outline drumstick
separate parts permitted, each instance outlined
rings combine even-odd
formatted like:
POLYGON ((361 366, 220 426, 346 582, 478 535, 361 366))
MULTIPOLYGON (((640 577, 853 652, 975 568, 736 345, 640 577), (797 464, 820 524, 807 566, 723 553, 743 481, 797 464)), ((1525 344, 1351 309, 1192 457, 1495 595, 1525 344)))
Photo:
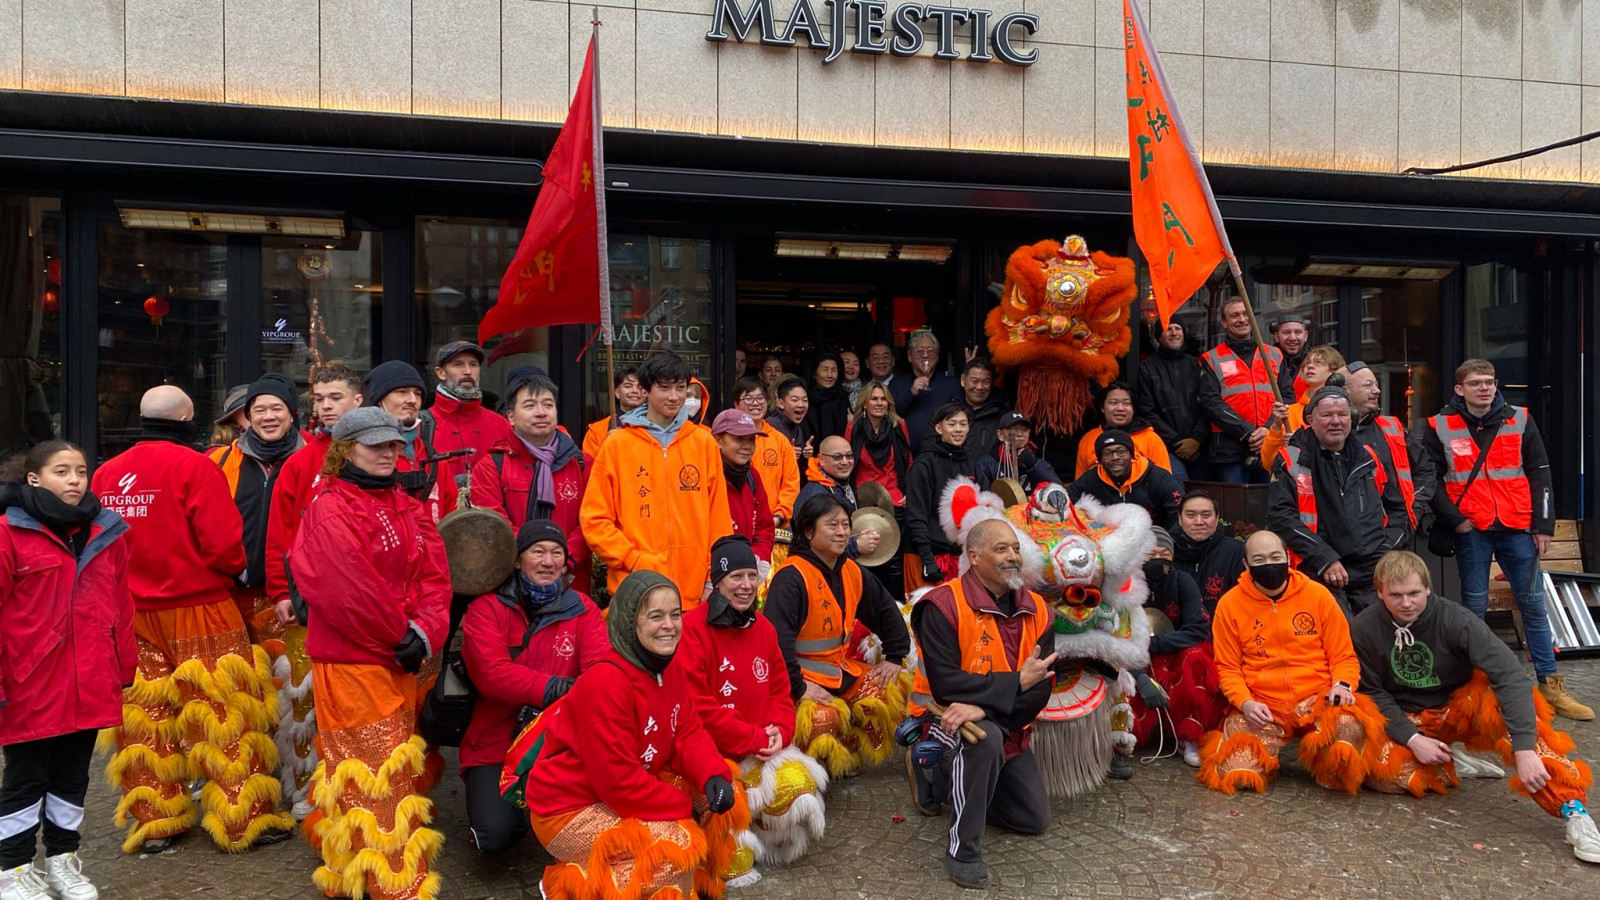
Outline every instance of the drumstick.
MULTIPOLYGON (((985 734, 972 722, 962 722, 959 730, 963 739, 970 744, 978 744, 983 738, 985 734)), ((936 703, 929 703, 926 708, 936 716, 942 716, 945 711, 943 707, 936 703)))

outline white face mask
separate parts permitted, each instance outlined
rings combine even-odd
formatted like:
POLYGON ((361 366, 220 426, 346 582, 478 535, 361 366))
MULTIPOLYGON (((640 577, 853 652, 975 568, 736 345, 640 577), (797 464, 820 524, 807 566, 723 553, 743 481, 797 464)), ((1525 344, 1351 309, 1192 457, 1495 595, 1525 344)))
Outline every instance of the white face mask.
POLYGON ((685 400, 685 409, 687 410, 689 418, 693 419, 698 416, 702 406, 702 402, 699 398, 691 396, 685 400))

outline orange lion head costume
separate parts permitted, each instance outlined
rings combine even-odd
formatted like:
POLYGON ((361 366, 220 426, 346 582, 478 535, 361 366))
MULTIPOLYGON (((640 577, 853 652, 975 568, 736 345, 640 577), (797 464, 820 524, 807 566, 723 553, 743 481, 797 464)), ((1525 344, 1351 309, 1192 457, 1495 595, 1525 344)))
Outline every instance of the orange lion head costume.
POLYGON ((1001 304, 986 317, 989 353, 994 363, 1006 369, 1020 369, 1016 387, 1016 407, 1038 427, 1067 435, 1076 430, 1092 401, 1090 380, 1103 387, 1119 374, 1118 358, 1130 349, 1132 337, 1128 323, 1131 306, 1138 294, 1135 263, 1131 259, 1090 251, 1084 239, 1073 234, 1060 243, 1050 239, 1016 249, 1009 258, 1001 304))

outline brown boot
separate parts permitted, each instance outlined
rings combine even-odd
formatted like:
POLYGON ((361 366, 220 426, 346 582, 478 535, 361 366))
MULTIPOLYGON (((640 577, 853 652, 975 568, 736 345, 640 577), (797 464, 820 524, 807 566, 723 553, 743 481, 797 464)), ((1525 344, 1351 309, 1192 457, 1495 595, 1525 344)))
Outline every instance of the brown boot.
POLYGON ((1539 691, 1552 708, 1556 715, 1576 721, 1589 721, 1595 718, 1594 710, 1580 703, 1565 687, 1563 675, 1550 675, 1545 682, 1539 685, 1539 691))

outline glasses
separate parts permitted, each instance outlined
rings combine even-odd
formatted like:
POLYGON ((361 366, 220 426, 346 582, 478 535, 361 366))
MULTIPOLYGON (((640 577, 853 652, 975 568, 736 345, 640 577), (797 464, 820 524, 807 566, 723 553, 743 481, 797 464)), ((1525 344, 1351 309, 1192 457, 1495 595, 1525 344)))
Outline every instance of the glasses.
POLYGON ((836 462, 853 460, 856 456, 851 452, 827 454, 818 454, 824 457, 832 460, 836 462))
POLYGON ((766 401, 765 395, 761 393, 753 393, 742 397, 739 401, 741 405, 749 405, 764 404, 766 401))
POLYGON ((1486 379, 1472 379, 1464 382, 1464 386, 1470 388, 1489 388, 1497 386, 1497 379, 1491 378, 1486 379))
POLYGON ((1102 458, 1123 458, 1132 459, 1132 453, 1125 448, 1118 446, 1106 447, 1099 452, 1102 458))

